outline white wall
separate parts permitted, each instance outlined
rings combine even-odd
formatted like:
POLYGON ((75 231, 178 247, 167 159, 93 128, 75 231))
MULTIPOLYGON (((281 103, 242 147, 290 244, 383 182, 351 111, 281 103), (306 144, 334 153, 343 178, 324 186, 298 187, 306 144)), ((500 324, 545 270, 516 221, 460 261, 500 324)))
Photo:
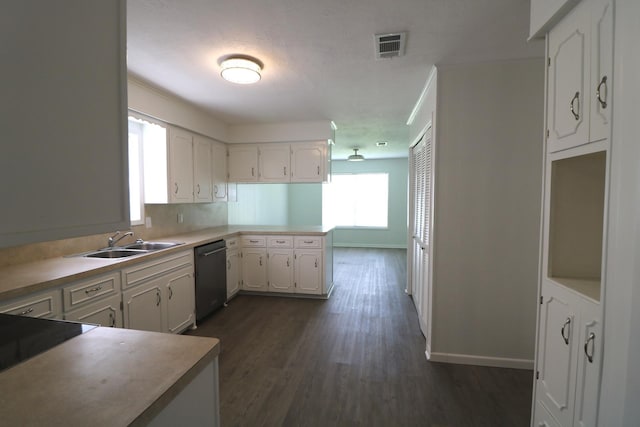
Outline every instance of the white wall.
POLYGON ((604 347, 602 383, 600 398, 599 426, 637 426, 640 419, 640 331, 640 138, 638 134, 638 101, 640 97, 640 50, 637 45, 640 38, 638 19, 640 15, 640 3, 636 0, 616 0, 616 9, 614 85, 615 113, 612 137, 609 218, 604 305, 604 347))
POLYGON ((502 366, 532 367, 534 358, 542 171, 542 151, 544 62, 542 58, 520 60, 438 67, 437 78, 433 78, 411 126, 410 135, 414 141, 433 117, 435 137, 434 218, 432 252, 433 309, 430 360, 502 366))

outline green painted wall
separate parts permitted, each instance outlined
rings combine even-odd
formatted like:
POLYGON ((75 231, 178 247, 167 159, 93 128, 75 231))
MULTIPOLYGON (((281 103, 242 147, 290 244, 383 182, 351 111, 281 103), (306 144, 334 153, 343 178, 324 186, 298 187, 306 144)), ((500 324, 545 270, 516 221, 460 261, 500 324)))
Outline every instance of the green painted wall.
POLYGON ((290 184, 288 196, 289 200, 288 211, 288 217, 289 225, 322 225, 322 188, 323 184, 317 183, 298 183, 296 184, 290 184))
POLYGON ((392 159, 368 160, 362 162, 332 161, 332 173, 376 173, 385 172, 389 174, 389 198, 388 229, 341 228, 334 230, 334 246, 359 247, 392 247, 407 248, 407 228, 408 158, 392 159))
POLYGON ((232 225, 288 225, 288 205, 289 201, 288 190, 289 184, 237 184, 237 202, 228 202, 228 223, 232 225))

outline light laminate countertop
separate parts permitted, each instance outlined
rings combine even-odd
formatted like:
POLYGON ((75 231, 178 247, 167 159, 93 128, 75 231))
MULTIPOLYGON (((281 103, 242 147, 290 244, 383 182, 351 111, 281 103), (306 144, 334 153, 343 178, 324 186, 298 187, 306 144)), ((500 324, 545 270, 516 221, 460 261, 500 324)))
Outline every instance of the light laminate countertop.
POLYGON ((27 426, 53 425, 98 427, 103 426, 145 425, 155 416, 219 354, 220 347, 218 339, 99 327, 93 330, 78 336, 0 373, 0 417, 3 425, 27 426))
POLYGON ((84 278, 111 271, 183 250, 188 249, 217 240, 231 237, 235 235, 252 234, 326 235, 333 228, 318 226, 278 226, 235 225, 210 228, 182 234, 153 239, 155 241, 180 242, 185 244, 171 248, 152 252, 139 256, 111 259, 76 257, 60 257, 36 261, 12 266, 0 269, 0 300, 7 300, 54 287, 84 278))

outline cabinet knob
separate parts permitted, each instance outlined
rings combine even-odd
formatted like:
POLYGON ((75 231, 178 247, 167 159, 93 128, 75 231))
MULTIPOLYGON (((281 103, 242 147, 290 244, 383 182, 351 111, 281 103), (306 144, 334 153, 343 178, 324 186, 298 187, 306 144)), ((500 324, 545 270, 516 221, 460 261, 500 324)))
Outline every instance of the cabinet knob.
POLYGON ((606 109, 607 108, 607 104, 606 100, 607 96, 607 76, 603 76, 600 82, 597 87, 596 91, 596 95, 597 99, 600 104, 602 109, 606 109), (604 92, 604 99, 603 98, 602 93, 604 92), (601 89, 605 88, 604 89, 604 91, 601 89))
POLYGON ((567 346, 569 344, 570 336, 570 330, 571 318, 567 318, 561 329, 561 335, 564 341, 567 346), (565 336, 565 332, 566 330, 566 334, 565 336))
POLYGON ((579 120, 580 116, 579 109, 580 111, 580 102, 579 98, 580 94, 579 92, 576 92, 570 103, 570 110, 576 120, 579 120))

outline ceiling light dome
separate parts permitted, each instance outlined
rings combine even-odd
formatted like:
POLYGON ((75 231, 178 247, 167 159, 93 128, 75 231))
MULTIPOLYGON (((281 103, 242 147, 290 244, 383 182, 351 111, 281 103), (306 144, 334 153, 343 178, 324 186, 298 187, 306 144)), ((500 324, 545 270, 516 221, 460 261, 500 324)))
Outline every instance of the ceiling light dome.
POLYGON ((261 78, 262 65, 256 60, 252 58, 237 56, 232 56, 222 61, 221 66, 221 76, 226 80, 233 83, 242 84, 250 84, 258 82, 261 78))
POLYGON ((350 155, 347 159, 349 161, 364 161, 365 159, 362 155, 358 154, 358 148, 354 148, 354 154, 350 155))

